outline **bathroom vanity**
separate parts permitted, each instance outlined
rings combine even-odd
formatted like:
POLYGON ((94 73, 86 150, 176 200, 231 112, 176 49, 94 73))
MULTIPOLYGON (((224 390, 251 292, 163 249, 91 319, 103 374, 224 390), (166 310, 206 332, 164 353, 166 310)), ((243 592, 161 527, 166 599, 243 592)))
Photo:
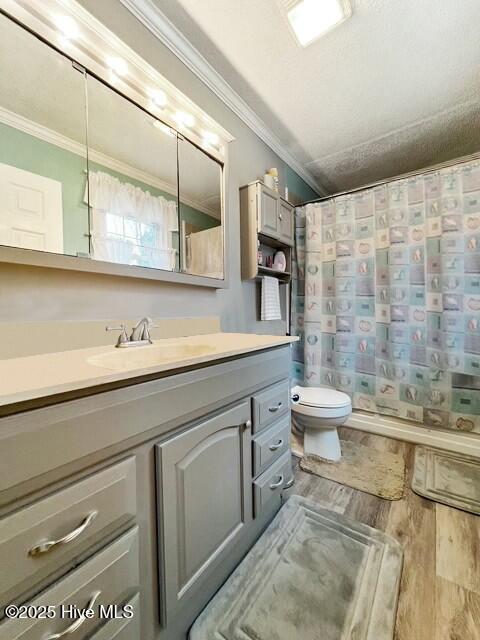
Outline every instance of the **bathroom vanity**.
POLYGON ((24 367, 23 389, 16 394, 3 393, 0 423, 0 606, 2 617, 7 603, 32 605, 31 612, 54 611, 56 615, 34 619, 1 619, 0 640, 58 638, 76 621, 60 617, 60 605, 118 605, 116 619, 112 610, 104 610, 105 617, 77 618, 76 639, 185 639, 193 621, 262 532, 280 507, 282 491, 291 478, 289 385, 290 337, 217 335, 196 337, 197 343, 210 343, 210 351, 183 352, 181 339, 173 342, 181 356, 173 362, 172 345, 166 361, 146 355, 170 342, 162 340, 129 356, 125 350, 104 347, 1 362, 2 387, 8 391, 5 373, 10 366, 10 383, 24 367), (38 378, 32 368, 43 361, 56 362, 38 378), (70 377, 61 374, 59 362, 71 362, 70 377))

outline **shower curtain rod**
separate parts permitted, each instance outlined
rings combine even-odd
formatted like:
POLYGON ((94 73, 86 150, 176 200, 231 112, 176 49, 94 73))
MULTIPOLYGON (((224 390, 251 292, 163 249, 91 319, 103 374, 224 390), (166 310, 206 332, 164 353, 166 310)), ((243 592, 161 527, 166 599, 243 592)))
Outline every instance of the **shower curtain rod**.
POLYGON ((306 201, 296 207, 301 207, 306 205, 325 201, 340 196, 354 193, 386 184, 393 181, 404 179, 422 174, 431 173, 447 167, 459 164, 465 164, 475 160, 480 160, 480 152, 455 159, 427 167, 426 168, 390 177, 379 181, 366 184, 355 188, 342 191, 318 198, 306 201))

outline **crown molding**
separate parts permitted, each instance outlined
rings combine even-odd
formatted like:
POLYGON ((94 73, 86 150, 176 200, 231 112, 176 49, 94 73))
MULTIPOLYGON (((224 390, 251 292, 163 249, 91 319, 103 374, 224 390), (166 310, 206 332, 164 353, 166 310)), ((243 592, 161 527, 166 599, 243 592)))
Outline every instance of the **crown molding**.
POLYGON ((230 85, 151 0, 119 0, 123 5, 154 35, 171 51, 222 101, 266 144, 300 176, 306 183, 321 195, 327 194, 325 190, 317 180, 284 145, 276 135, 243 99, 236 92, 230 85))
MULTIPOLYGON (((79 142, 4 108, 0 106, 0 123, 4 124, 43 141, 86 159, 87 155, 86 146, 79 142)), ((156 176, 143 171, 96 150, 89 148, 88 153, 89 160, 114 171, 122 175, 133 179, 177 197, 177 186, 160 179, 156 176)), ((187 205, 215 219, 221 219, 217 212, 204 204, 182 195, 182 203, 187 205)))

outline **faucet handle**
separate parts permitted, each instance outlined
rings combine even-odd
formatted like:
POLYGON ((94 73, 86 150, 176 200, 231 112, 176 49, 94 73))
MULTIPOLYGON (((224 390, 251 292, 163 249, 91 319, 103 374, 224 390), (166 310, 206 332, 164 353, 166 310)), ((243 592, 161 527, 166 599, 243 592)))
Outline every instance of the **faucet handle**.
POLYGON ((117 327, 111 326, 106 326, 105 329, 107 332, 112 331, 121 331, 117 341, 117 346, 121 344, 123 344, 129 341, 128 334, 127 336, 126 328, 124 324, 122 324, 117 327))
POLYGON ((150 329, 155 328, 160 328, 158 324, 154 324, 150 321, 144 325, 144 328, 142 338, 143 340, 147 340, 151 342, 150 329))

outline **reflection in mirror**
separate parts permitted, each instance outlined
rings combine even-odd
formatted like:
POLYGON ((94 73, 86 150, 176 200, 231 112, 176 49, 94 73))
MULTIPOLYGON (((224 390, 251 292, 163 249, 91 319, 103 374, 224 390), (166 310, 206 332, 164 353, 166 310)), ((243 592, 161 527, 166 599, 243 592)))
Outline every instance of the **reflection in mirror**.
POLYGON ((84 201, 86 153, 85 79, 83 73, 73 68, 70 61, 0 13, 0 244, 30 249, 73 255, 88 255, 89 248, 88 209, 84 201))
POLYGON ((98 80, 88 75, 89 181, 89 197, 92 241, 92 259, 111 262, 174 271, 178 264, 177 150, 176 133, 98 80))
POLYGON ((182 253, 182 270, 186 273, 220 279, 224 279, 224 238, 222 222, 222 166, 185 139, 179 139, 178 147, 179 167, 180 227, 182 253))

